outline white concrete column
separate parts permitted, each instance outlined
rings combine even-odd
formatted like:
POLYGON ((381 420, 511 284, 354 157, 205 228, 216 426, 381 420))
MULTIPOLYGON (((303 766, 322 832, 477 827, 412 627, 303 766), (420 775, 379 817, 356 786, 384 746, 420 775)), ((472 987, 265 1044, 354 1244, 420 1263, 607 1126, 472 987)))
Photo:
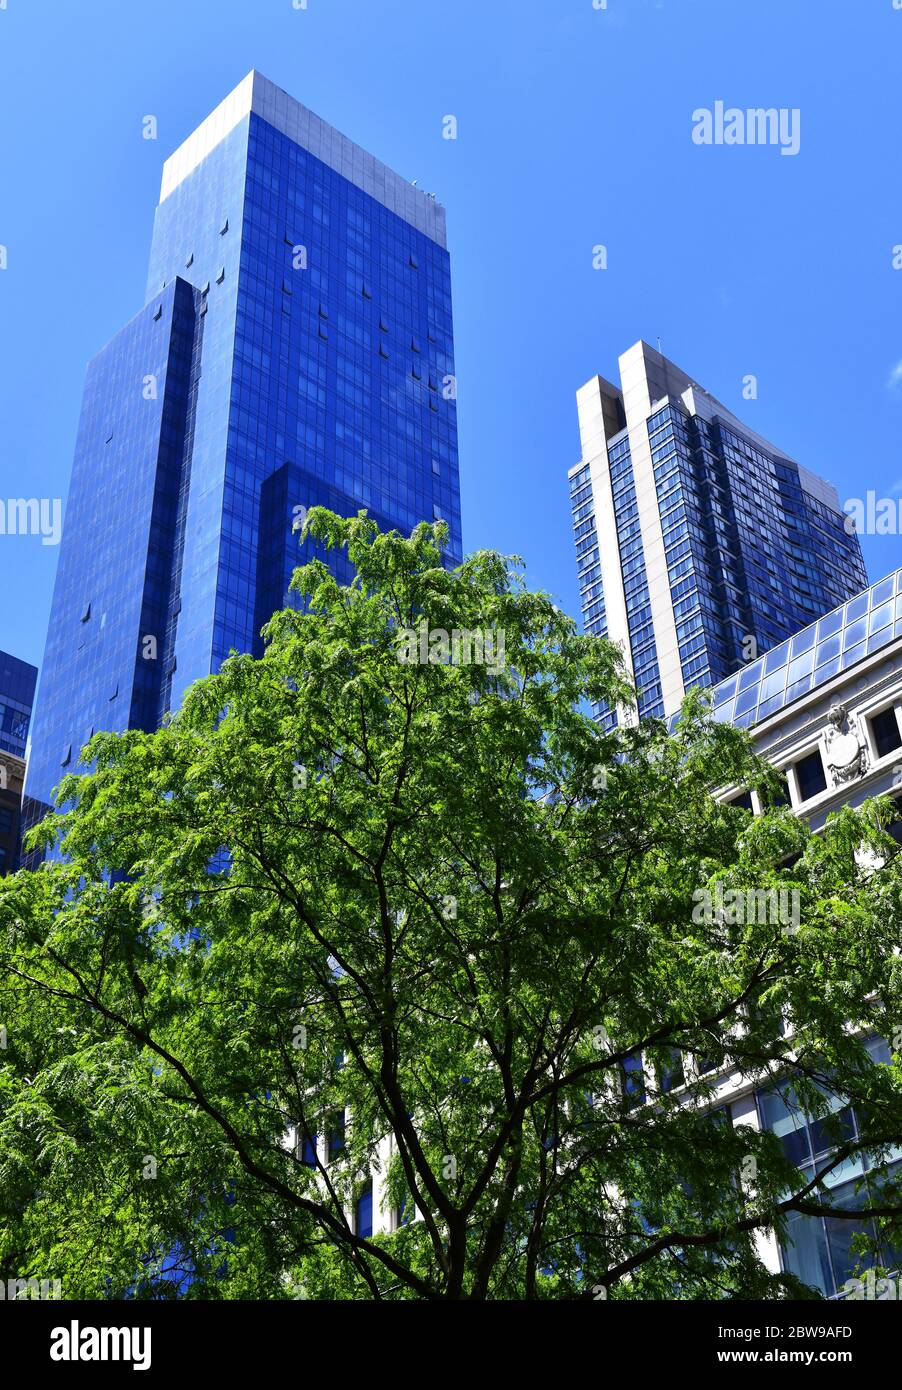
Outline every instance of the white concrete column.
MULTIPOLYGON (((759 1257, 764 1265, 770 1272, 779 1273, 782 1267, 777 1237, 772 1229, 759 1229, 753 1235, 754 1243, 759 1257)), ((760 1133, 761 1127, 754 1092, 730 1104, 734 1128, 737 1129, 743 1126, 760 1133)))

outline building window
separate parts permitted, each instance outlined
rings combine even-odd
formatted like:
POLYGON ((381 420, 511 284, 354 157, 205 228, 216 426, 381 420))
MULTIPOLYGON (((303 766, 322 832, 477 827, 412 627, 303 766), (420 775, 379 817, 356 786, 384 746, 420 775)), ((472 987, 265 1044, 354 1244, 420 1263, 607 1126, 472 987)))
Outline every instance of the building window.
POLYGON ((826 1119, 815 1120, 801 1109, 790 1087, 779 1086, 758 1093, 758 1103, 762 1126, 780 1139, 786 1158, 797 1166, 809 1165, 828 1154, 838 1141, 854 1139, 855 1127, 851 1107, 842 1105, 837 1098, 831 1097, 830 1123, 836 1132, 829 1136, 825 1129, 826 1119))
POLYGON ((661 1092, 667 1093, 684 1085, 685 1079, 682 1054, 678 1048, 671 1048, 664 1059, 658 1064, 658 1075, 661 1092))
MULTIPOLYGON (((784 1268, 804 1282, 818 1289, 829 1298, 844 1292, 843 1285, 853 1277, 860 1258, 853 1254, 851 1247, 853 1237, 860 1233, 874 1235, 873 1222, 838 1218, 826 1218, 791 1213, 787 1219, 786 1242, 781 1247, 784 1268)), ((856 1193, 857 1184, 853 1182, 834 1189, 830 1195, 830 1203, 840 1209, 857 1208, 867 1199, 865 1191, 856 1193)), ((873 1264, 873 1259, 869 1257, 860 1261, 865 1268, 873 1264)))
POLYGON ((331 1118, 328 1133, 328 1154, 330 1162, 337 1158, 345 1150, 345 1116, 344 1111, 336 1111, 331 1118))
POLYGON ((747 790, 730 799, 727 803, 730 807, 735 807, 750 811, 754 811, 751 792, 747 790))
POLYGON ((762 801, 767 808, 791 807, 791 798, 786 776, 781 774, 777 791, 766 791, 762 793, 762 801))
POLYGON ((12 834, 13 816, 12 809, 3 807, 5 808, 0 808, 0 835, 8 835, 12 834))
POLYGON ((373 1196, 372 1183, 368 1181, 358 1194, 355 1206, 355 1233, 358 1237, 365 1238, 371 1237, 373 1233, 373 1196))
POLYGON ((309 1167, 317 1168, 317 1134, 299 1131, 298 1136, 297 1151, 302 1163, 309 1167))
MULTIPOLYGON (((852 1250, 855 1234, 875 1235, 873 1223, 869 1220, 788 1214, 786 1240, 781 1246, 783 1268, 830 1298, 843 1294, 845 1282, 855 1276, 857 1266, 868 1267, 873 1263, 872 1257, 861 1258, 852 1250)), ((825 1091, 830 1113, 817 1121, 802 1109, 790 1087, 783 1086, 757 1092, 756 1096, 762 1128, 778 1136, 786 1157, 800 1169, 800 1181, 807 1181, 837 1144, 856 1139, 859 1132, 855 1109, 825 1091)), ((842 1175, 850 1180, 838 1184, 835 1175, 826 1179, 827 1190, 818 1200, 840 1210, 861 1209, 872 1195, 879 1200, 879 1172, 865 1172, 865 1164, 860 1155, 842 1165, 842 1175)), ((884 1243, 882 1262, 888 1269, 902 1268, 902 1251, 884 1243)), ((889 1060, 889 1050, 877 1038, 867 1045, 876 1061, 889 1060)), ((884 1170, 887 1176, 896 1175, 900 1168, 897 1149, 894 1163, 884 1170)))
POLYGON ((27 739, 28 733, 29 717, 28 713, 17 710, 10 706, 4 707, 0 705, 0 713, 2 713, 2 730, 23 745, 27 739))
POLYGON ((892 707, 872 717, 870 722, 878 757, 883 758, 902 746, 902 736, 900 732, 895 709, 892 707))
POLYGON ((794 765, 798 783, 800 800, 804 802, 826 790, 827 784, 820 751, 816 750, 794 765))
POLYGON ((645 1084, 642 1052, 625 1057, 621 1065, 621 1079, 622 1093, 629 1109, 645 1103, 645 1084))
POLYGON ((893 801, 895 813, 895 818, 887 828, 889 834, 893 837, 897 844, 902 845, 902 798, 896 797, 893 801))
POLYGON ((7 873, 8 852, 4 847, 0 846, 0 875, 7 873))

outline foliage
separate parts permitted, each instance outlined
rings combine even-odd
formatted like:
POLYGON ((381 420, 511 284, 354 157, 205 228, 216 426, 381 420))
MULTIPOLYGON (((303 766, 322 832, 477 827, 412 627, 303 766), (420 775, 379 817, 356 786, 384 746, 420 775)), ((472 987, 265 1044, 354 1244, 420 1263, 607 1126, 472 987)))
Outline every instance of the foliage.
MULTIPOLYGON (((345 548, 358 577, 343 588, 319 559, 294 575, 300 604, 273 617, 263 660, 238 655, 190 690, 181 709, 158 733, 97 734, 37 837, 64 852, 0 885, 0 1016, 9 1036, 0 1057, 0 1274, 61 1277, 65 1297, 557 1298, 774 1297, 811 1293, 763 1269, 756 1233, 829 1203, 826 1185, 792 1167, 775 1136, 713 1117, 717 1071, 787 1084, 838 1145, 822 1172, 859 1150, 876 1160, 902 1141, 901 1067, 873 1064, 860 1037, 899 1038, 900 872, 886 803, 844 810, 817 836, 784 808, 758 818, 713 797, 716 788, 775 784, 743 732, 714 722, 701 695, 691 695, 672 734, 656 720, 608 733, 585 712, 590 701, 629 707, 632 697, 616 648, 579 633, 546 596, 528 591, 516 562, 481 552, 453 571, 440 562, 444 527, 419 526, 409 540, 317 509, 307 525, 322 546, 345 548), (399 661, 403 629, 503 635, 503 664, 399 661), (798 892, 798 930, 779 920, 699 920, 699 893, 740 889, 798 892), (420 1218, 375 1238, 355 1233, 354 1200, 372 1172, 377 1203, 420 1218), (345 1146, 333 1162, 307 1166, 295 1131, 325 1134, 345 1110, 345 1146), (827 1113, 836 1094, 855 1100, 864 1130, 854 1141, 827 1113), (666 1091, 661 1080, 680 1058, 688 1085, 666 1091), (690 1070, 700 1056, 718 1064, 705 1080, 690 1070), (629 1071, 643 1054, 644 1097, 629 1071), (860 868, 863 844, 882 867, 860 868)), ((899 1239, 902 1194, 890 1181, 872 1202, 884 1233, 899 1239)))

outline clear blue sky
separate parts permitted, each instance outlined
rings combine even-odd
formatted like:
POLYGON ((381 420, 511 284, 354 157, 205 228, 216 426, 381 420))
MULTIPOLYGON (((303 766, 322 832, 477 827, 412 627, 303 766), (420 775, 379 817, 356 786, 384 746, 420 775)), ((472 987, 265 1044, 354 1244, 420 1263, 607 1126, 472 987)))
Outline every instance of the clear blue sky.
MULTIPOLYGON (((902 15, 889 0, 613 0, 602 11, 589 0, 312 0, 300 11, 288 0, 9 0, 0 13, 0 243, 8 246, 8 269, 0 272, 0 496, 66 496, 86 362, 141 306, 162 161, 253 66, 389 164, 437 193, 448 209, 456 329, 465 548, 490 546, 526 557, 529 580, 578 613, 565 472, 579 455, 573 393, 592 373, 615 374, 617 355, 641 336, 655 343, 763 435, 836 484, 842 497, 902 493, 902 381, 901 272, 892 270, 892 247, 902 241, 902 15), (801 108, 801 153, 791 159, 774 148, 698 147, 691 140, 691 112, 721 99, 729 105, 801 108), (759 377, 759 400, 742 400, 742 377, 759 377), (142 117, 158 117, 159 141, 142 140, 142 117), (460 120, 456 143, 440 138, 447 113, 460 120), (594 244, 608 246, 609 270, 592 268, 594 244)), ((58 551, 35 538, 0 537, 0 647, 40 663, 58 551)), ((899 536, 865 540, 866 560, 873 578, 902 563, 899 536)))

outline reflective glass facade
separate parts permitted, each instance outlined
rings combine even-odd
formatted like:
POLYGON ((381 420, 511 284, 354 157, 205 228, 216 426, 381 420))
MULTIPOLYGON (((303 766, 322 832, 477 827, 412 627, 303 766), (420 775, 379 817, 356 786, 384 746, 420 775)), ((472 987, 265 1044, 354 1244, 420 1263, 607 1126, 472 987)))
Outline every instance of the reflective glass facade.
POLYGON ((26 749, 37 675, 36 668, 5 652, 0 652, 0 876, 13 872, 19 865, 22 797, 26 749))
POLYGON ((629 640, 634 679, 639 693, 639 715, 660 713, 662 709, 662 694, 652 616, 650 593, 644 556, 635 482, 631 462, 628 438, 624 437, 610 446, 608 455, 629 640))
POLYGON ((421 520, 446 519, 450 527, 449 563, 462 554, 449 257, 441 208, 257 74, 251 74, 167 163, 155 223, 145 307, 89 367, 51 618, 27 791, 40 807, 94 729, 155 728, 191 682, 215 670, 231 651, 261 651, 260 626, 287 600, 291 571, 308 556, 292 529, 299 508, 323 504, 347 516, 365 508, 384 526, 408 531, 421 520))
MULTIPOLYGON (((578 394, 584 458, 571 473, 571 494, 577 539, 585 628, 621 642, 632 665, 640 716, 670 716, 688 688, 713 685, 780 643, 868 583, 857 535, 849 534, 834 489, 768 445, 645 343, 621 357, 622 391, 597 378, 578 394)), ((598 711, 609 726, 616 719, 613 711, 598 711)))
POLYGON ((570 477, 570 497, 584 627, 589 634, 607 636, 606 614, 599 561, 598 544, 590 472, 588 468, 582 468, 570 477))
POLYGON ((716 686, 712 695, 716 719, 746 727, 760 722, 902 636, 902 570, 898 570, 806 627, 759 659, 716 686))
POLYGON ((709 421, 672 403, 649 418, 648 427, 685 686, 713 684, 744 661, 743 645, 752 635, 760 652, 769 649, 867 581, 858 539, 845 531, 845 517, 803 488, 798 467, 747 438, 719 418, 709 421))
MULTIPOLYGON (((629 645, 641 714, 658 714, 662 711, 660 682, 648 584, 643 552, 635 484, 630 461, 629 439, 625 436, 610 444, 608 454, 616 529, 617 551, 621 569, 629 645)), ((571 504, 576 547, 584 630, 589 634, 604 637, 609 635, 600 560, 594 498, 590 468, 582 467, 570 477, 571 504)), ((594 714, 610 728, 617 718, 606 706, 596 705, 594 714)))
POLYGON ((61 775, 75 766, 81 746, 99 729, 155 728, 159 719, 164 675, 163 638, 174 601, 172 557, 182 470, 186 466, 185 425, 193 368, 197 296, 190 286, 178 280, 151 303, 89 364, 47 642, 27 783, 29 820, 39 817, 61 775))
MULTIPOLYGON (((595 506, 590 469, 581 466, 570 478, 570 496, 584 630, 588 635, 607 637, 608 632, 599 554, 599 546, 595 514, 595 506)), ((592 709, 596 717, 604 720, 613 719, 605 705, 595 704, 592 709)))
POLYGON ((7 653, 0 651, 0 749, 21 758, 25 757, 30 721, 38 672, 36 668, 7 653))
MULTIPOLYGON (((873 1266, 873 1258, 861 1258, 852 1250, 855 1234, 875 1235, 873 1221, 844 1217, 834 1218, 791 1213, 781 1252, 783 1268, 829 1298, 844 1294, 843 1285, 861 1269, 873 1266)), ((787 1158, 798 1166, 806 1182, 824 1168, 837 1142, 826 1132, 823 1120, 816 1120, 804 1112, 789 1087, 774 1086, 756 1094, 761 1127, 779 1136, 787 1158)), ((873 1196, 879 1205, 880 1178, 898 1173, 902 1160, 902 1151, 896 1150, 878 1164, 859 1154, 838 1163, 823 1179, 827 1192, 820 1200, 840 1210, 859 1209, 873 1196)), ((824 1091, 829 1101, 829 1110, 844 1142, 854 1143, 858 1137, 858 1118, 854 1107, 824 1091)), ((902 1270, 902 1250, 885 1241, 880 1250, 884 1269, 902 1270)), ((889 1048, 881 1039, 873 1039, 867 1046, 875 1062, 886 1064, 891 1061, 889 1048)))

